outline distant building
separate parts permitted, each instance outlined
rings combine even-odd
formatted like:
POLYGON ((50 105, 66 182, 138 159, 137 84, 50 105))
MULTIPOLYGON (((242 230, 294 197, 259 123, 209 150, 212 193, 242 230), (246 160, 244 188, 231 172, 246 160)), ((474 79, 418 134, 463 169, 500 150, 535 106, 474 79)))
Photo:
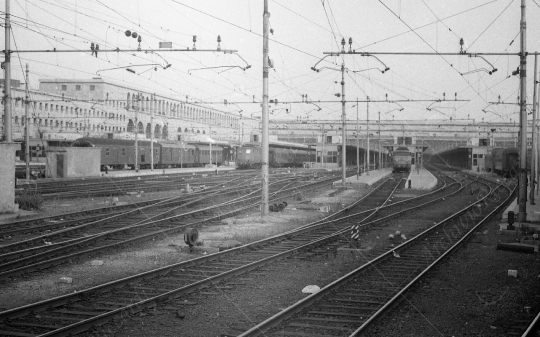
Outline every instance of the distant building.
MULTIPOLYGON (((258 126, 257 122, 242 121, 240 116, 224 111, 179 99, 146 92, 129 87, 107 82, 99 77, 89 79, 39 79, 39 91, 30 90, 29 118, 31 138, 73 140, 82 137, 109 137, 127 139, 134 139, 136 129, 139 133, 139 139, 151 139, 152 123, 154 139, 194 142, 207 142, 209 137, 215 140, 238 142, 248 141, 252 128, 258 126)), ((12 95, 12 127, 14 140, 21 140, 24 136, 25 112, 25 91, 13 84, 12 95)), ((4 111, 2 107, 2 133, 4 122, 4 111)))

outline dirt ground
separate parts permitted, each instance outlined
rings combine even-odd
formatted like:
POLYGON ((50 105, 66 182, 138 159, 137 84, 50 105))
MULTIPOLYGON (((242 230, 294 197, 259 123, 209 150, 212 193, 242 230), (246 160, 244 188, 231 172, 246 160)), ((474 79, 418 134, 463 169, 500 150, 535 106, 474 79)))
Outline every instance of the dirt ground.
MULTIPOLYGON (((537 254, 525 254, 496 250, 497 242, 512 242, 513 238, 498 232, 499 220, 494 220, 488 224, 472 239, 419 285, 404 295, 402 303, 388 314, 382 323, 368 332, 369 336, 502 336, 514 315, 524 313, 530 307, 535 308, 539 298, 540 259, 537 254), (508 269, 518 270, 518 278, 508 276, 508 269)), ((298 260, 286 263, 278 263, 248 277, 244 284, 221 288, 168 303, 164 306, 106 324, 96 331, 84 333, 85 336, 157 336, 220 337, 235 336, 306 296, 301 290, 307 285, 324 286, 364 262, 354 259, 325 257, 307 262, 298 260)), ((150 242, 119 252, 64 266, 53 272, 48 272, 4 284, 0 289, 0 307, 9 308, 85 288, 95 284, 192 258, 194 256, 181 251, 184 236, 176 235, 160 241, 150 242), (73 284, 60 283, 60 277, 73 277, 73 284), (102 261, 103 265, 91 265, 94 260, 102 261)), ((302 202, 291 203, 284 212, 273 213, 263 221, 258 213, 254 212, 235 218, 225 219, 221 225, 201 228, 200 238, 207 246, 216 241, 231 240, 245 243, 292 229, 328 215, 319 211, 319 207, 326 205, 333 211, 349 204, 366 193, 370 188, 363 187, 357 190, 344 190, 331 197, 335 190, 330 189, 306 195, 302 202)), ((366 249, 377 247, 395 228, 386 228, 367 233, 362 242, 366 249)), ((402 190, 397 193, 397 198, 407 198, 426 191, 402 190)))
MULTIPOLYGON (((49 298, 88 288, 92 286, 138 273, 187 260, 200 255, 184 252, 181 247, 188 247, 184 242, 183 234, 177 234, 162 240, 141 243, 116 253, 105 254, 63 265, 50 271, 46 270, 27 277, 20 277, 0 283, 0 310, 9 309, 49 298), (65 277, 72 279, 72 283, 65 283, 61 279, 65 277)), ((329 195, 336 192, 330 188, 305 194, 303 200, 292 203, 282 212, 271 213, 263 222, 259 212, 253 212, 234 218, 224 219, 221 225, 213 225, 199 229, 199 239, 203 244, 202 248, 214 246, 224 241, 232 241, 243 244, 288 231, 328 215, 318 210, 322 206, 329 206, 330 213, 355 201, 370 189, 365 187, 358 189, 345 190, 330 198, 329 195)), ((28 213, 24 217, 40 215, 57 214, 61 211, 72 211, 97 207, 111 204, 111 198, 103 197, 90 200, 80 199, 65 201, 49 201, 41 211, 28 213)), ((149 193, 140 197, 147 199, 174 196, 176 192, 149 193)))

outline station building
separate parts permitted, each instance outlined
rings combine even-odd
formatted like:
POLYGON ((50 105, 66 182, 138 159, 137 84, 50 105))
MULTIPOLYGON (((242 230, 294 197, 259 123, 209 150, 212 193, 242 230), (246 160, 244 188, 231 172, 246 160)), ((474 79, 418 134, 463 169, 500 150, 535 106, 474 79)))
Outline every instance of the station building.
MULTIPOLYGON (((187 96, 185 100, 143 91, 134 88, 105 81, 99 77, 88 79, 39 79, 39 90, 29 90, 29 130, 32 159, 45 157, 43 141, 56 145, 83 137, 94 137, 128 139, 134 139, 137 131, 139 139, 152 139, 161 140, 207 143, 210 138, 217 142, 239 143, 249 141, 252 128, 258 127, 258 121, 248 118, 242 118, 240 114, 224 111, 193 102, 187 96)), ((17 81, 12 81, 12 138, 17 141, 23 141, 26 120, 25 115, 25 91, 17 81)), ((2 126, 1 133, 3 134, 4 116, 2 107, 2 126)))

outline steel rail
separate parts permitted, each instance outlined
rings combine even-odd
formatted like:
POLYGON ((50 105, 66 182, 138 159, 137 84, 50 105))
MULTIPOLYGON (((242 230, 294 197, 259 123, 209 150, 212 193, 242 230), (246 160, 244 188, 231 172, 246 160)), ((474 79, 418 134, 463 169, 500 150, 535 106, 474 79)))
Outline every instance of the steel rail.
MULTIPOLYGON (((449 216, 428 229, 422 232, 414 237, 391 250, 368 262, 322 288, 319 292, 312 294, 253 327, 238 336, 239 337, 249 337, 263 335, 272 328, 277 326, 286 320, 310 305, 322 299, 332 291, 347 283, 354 278, 361 272, 392 256, 394 252, 398 251, 403 252, 405 248, 418 242, 428 234, 438 229, 452 219, 462 214, 473 207, 480 202, 488 198, 491 193, 489 193, 480 200, 449 216)), ((489 213, 490 217, 503 206, 511 197, 511 193, 497 208, 489 213)), ((474 232, 474 228, 467 233, 467 236, 474 232)), ((357 336, 355 331, 351 336, 357 336)), ((498 185, 504 187, 508 189, 506 185, 498 185)), ((479 227, 479 223, 478 225, 473 228, 479 227)), ((389 307, 389 304, 384 307, 389 307)), ((463 239, 458 242, 462 242, 463 239)))
MULTIPOLYGON (((13 261, 0 266, 4 268, 13 267, 13 269, 7 270, 0 272, 0 279, 17 275, 31 271, 44 269, 61 263, 65 261, 91 254, 101 250, 108 249, 146 240, 155 236, 175 233, 189 227, 196 227, 201 226, 209 222, 219 220, 223 218, 233 216, 257 206, 259 202, 208 218, 200 221, 183 224, 164 230, 162 229, 136 237, 110 244, 105 246, 84 250, 82 249, 91 244, 95 244, 111 236, 121 234, 127 231, 179 220, 180 219, 216 209, 226 206, 231 206, 251 200, 259 199, 257 196, 246 199, 241 199, 234 202, 228 201, 224 203, 207 207, 194 211, 186 212, 181 214, 163 218, 159 215, 157 220, 145 220, 138 223, 86 237, 79 240, 75 240, 66 245, 50 249, 45 252, 47 255, 60 254, 64 254, 62 256, 43 261, 44 256, 40 256, 35 254, 29 257, 13 261), (36 263, 27 263, 35 260, 40 260, 36 263), (75 249, 76 253, 67 254, 75 249)), ((313 188, 316 188, 322 182, 315 182, 313 188)), ((285 193, 290 191, 286 190, 278 193, 285 193)), ((324 180, 322 183, 328 183, 324 180)), ((297 189, 296 186, 293 191, 297 189)))
MULTIPOLYGON (((249 251, 270 241, 278 241, 283 240, 284 235, 277 235, 269 239, 259 241, 252 244, 232 249, 224 252, 212 254, 182 263, 160 268, 153 272, 149 272, 133 276, 122 280, 117 283, 113 282, 95 287, 90 290, 73 294, 71 298, 67 295, 61 296, 54 299, 43 301, 36 304, 13 309, 0 314, 0 320, 12 319, 22 316, 31 311, 39 311, 48 307, 56 307, 60 305, 90 296, 89 294, 93 292, 104 292, 113 287, 120 282, 125 283, 130 283, 150 277, 150 275, 165 274, 174 269, 178 270, 180 267, 195 266, 204 261, 209 261, 223 257, 233 255, 242 251, 249 251)), ((171 297, 181 296, 182 291, 193 291, 198 286, 209 285, 219 281, 221 277, 225 277, 243 273, 248 270, 254 269, 265 263, 286 257, 304 250, 308 250, 312 246, 329 240, 325 237, 310 244, 305 244, 265 259, 263 261, 251 263, 244 268, 238 268, 223 274, 212 277, 198 282, 194 285, 190 285, 167 293, 166 296, 171 297)), ((116 315, 123 315, 124 312, 141 310, 145 306, 153 306, 158 302, 166 301, 162 296, 141 301, 139 306, 132 304, 127 307, 108 314, 103 314, 93 319, 89 319, 84 322, 80 322, 70 327, 63 327, 60 335, 74 333, 85 330, 89 327, 103 322, 116 315)), ((58 330, 45 335, 57 335, 61 332, 58 330)))
MULTIPOLYGON (((112 210, 113 212, 109 214, 98 216, 98 220, 93 221, 73 226, 69 224, 77 224, 81 222, 81 219, 72 219, 55 225, 57 227, 69 227, 56 231, 47 233, 24 241, 2 246, 0 246, 0 251, 10 250, 23 244, 30 244, 34 242, 41 242, 47 239, 51 239, 55 236, 97 225, 105 224, 111 221, 131 215, 140 213, 152 209, 160 207, 166 207, 171 203, 181 202, 180 207, 184 207, 186 195, 171 197, 172 198, 156 199, 156 203, 146 203, 143 207, 135 206, 130 206, 128 211, 122 211, 125 207, 111 208, 106 208, 107 211, 112 210), (119 212, 115 212, 118 208, 119 212)), ((199 197, 199 201, 203 199, 199 195, 207 196, 208 192, 216 194, 221 190, 214 192, 214 189, 205 189, 187 195, 188 199, 194 197, 199 197)), ((225 189, 225 192, 236 191, 239 187, 232 187, 225 189)), ((76 212, 74 213, 70 213, 70 215, 79 214, 76 212)), ((81 213, 86 214, 87 210, 81 213)), ((47 228, 53 225, 48 225, 47 228)), ((50 217, 45 218, 49 219, 50 217)))

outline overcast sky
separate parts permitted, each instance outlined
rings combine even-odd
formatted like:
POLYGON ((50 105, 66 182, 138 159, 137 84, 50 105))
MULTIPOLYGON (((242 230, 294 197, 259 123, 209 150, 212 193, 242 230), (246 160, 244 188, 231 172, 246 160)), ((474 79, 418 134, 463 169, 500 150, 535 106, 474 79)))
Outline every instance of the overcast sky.
MULTIPOLYGON (((30 66, 32 88, 37 88, 39 78, 86 79, 99 75, 106 80, 185 100, 186 96, 204 102, 242 101, 237 105, 212 104, 216 108, 260 117, 261 106, 253 103, 262 101, 262 26, 263 0, 11 0, 13 26, 12 49, 25 50, 57 49, 80 50, 80 53, 15 53, 12 62, 12 78, 22 80, 25 63, 30 66), (192 36, 197 35, 197 49, 217 49, 217 35, 221 35, 221 49, 238 50, 239 56, 214 52, 161 52, 157 55, 141 53, 99 53, 97 58, 90 55, 90 43, 95 42, 102 49, 137 48, 139 42, 123 33, 127 30, 134 31, 142 36, 141 49, 158 48, 159 41, 171 41, 174 48, 193 48, 192 36), (130 66, 137 74, 122 69, 103 70, 130 66), (159 64, 156 69, 142 64, 159 64), (165 69, 159 67, 169 63, 172 67, 165 69), (242 70, 249 63, 250 69, 242 70)), ((341 72, 329 69, 314 72, 311 68, 328 52, 340 50, 342 38, 353 39, 352 49, 365 52, 460 52, 459 38, 465 39, 465 50, 470 53, 497 52, 519 53, 520 1, 502 0, 412 0, 408 1, 394 0, 269 0, 271 33, 270 54, 275 66, 270 73, 270 99, 278 99, 279 105, 272 105, 271 119, 341 119, 341 105, 334 93, 341 93, 341 72), (280 102, 301 101, 305 94, 314 104, 280 102), (336 103, 317 103, 317 101, 336 101, 336 103)), ((382 119, 446 120, 467 118, 497 122, 519 120, 519 106, 511 104, 488 105, 493 102, 517 103, 519 78, 510 74, 520 65, 518 56, 485 56, 486 60, 465 56, 419 56, 385 55, 377 58, 347 55, 342 57, 328 57, 316 67, 339 68, 343 61, 348 71, 345 76, 346 100, 398 100, 439 100, 446 94, 447 102, 370 103, 370 114, 373 118, 380 110, 382 119), (499 70, 490 76, 485 70, 492 70, 492 65, 499 70), (469 102, 453 102, 456 92, 458 98, 469 102), (391 69, 382 74, 385 65, 391 69)), ((540 13, 540 1, 527 0, 527 51, 539 51, 540 13)), ((532 104, 534 56, 528 56, 528 101, 532 104)), ((357 110, 354 101, 347 105, 347 118, 355 121, 357 110)), ((366 119, 366 103, 360 103, 358 112, 361 119, 366 119)))

